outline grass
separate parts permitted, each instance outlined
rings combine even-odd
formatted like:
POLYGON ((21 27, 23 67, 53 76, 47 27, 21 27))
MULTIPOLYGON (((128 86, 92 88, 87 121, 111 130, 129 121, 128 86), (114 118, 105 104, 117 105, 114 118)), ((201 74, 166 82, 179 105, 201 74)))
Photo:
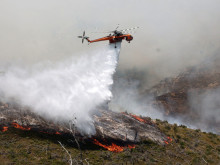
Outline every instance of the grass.
MULTIPOLYGON (((86 158, 91 165, 95 164, 100 165, 106 164, 113 165, 125 164, 129 165, 138 164, 196 164, 216 164, 220 163, 220 136, 212 133, 206 133, 199 130, 192 130, 183 125, 177 126, 176 124, 172 125, 167 122, 156 120, 156 123, 160 130, 165 133, 173 139, 173 143, 163 146, 158 145, 150 141, 145 141, 137 145, 135 149, 126 149, 120 153, 113 153, 91 143, 92 142, 81 143, 83 158, 86 158)), ((57 141, 61 141, 61 142, 71 154, 73 159, 79 162, 80 158, 80 153, 75 144, 68 141, 71 137, 56 135, 51 135, 30 131, 24 131, 13 128, 11 128, 6 132, 0 132, 0 156, 1 164, 29 164, 60 165, 68 164, 69 157, 65 151, 60 146, 57 141)))

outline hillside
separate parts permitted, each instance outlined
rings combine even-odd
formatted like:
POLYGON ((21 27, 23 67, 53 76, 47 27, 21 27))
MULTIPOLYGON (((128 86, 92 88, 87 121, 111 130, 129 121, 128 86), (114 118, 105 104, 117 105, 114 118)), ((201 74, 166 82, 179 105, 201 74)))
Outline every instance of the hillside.
POLYGON ((220 57, 215 56, 207 60, 196 66, 187 68, 177 76, 172 78, 168 78, 163 80, 152 88, 145 91, 145 94, 150 94, 154 96, 156 101, 155 105, 162 107, 167 117, 173 117, 195 128, 199 128, 206 131, 211 131, 219 134, 220 132, 219 128, 220 122, 220 113, 219 109, 220 95, 220 57))
MULTIPOLYGON (((220 161, 220 136, 212 133, 206 133, 199 130, 193 130, 182 126, 172 125, 156 119, 156 124, 160 129, 163 132, 170 136, 174 140, 169 144, 163 145, 159 145, 150 141, 146 141, 136 144, 135 149, 126 149, 122 152, 117 153, 109 151, 92 143, 89 141, 80 143, 82 150, 82 158, 87 160, 82 163, 87 164, 86 161, 90 164, 165 164, 187 164, 218 164, 220 161)), ((53 135, 31 131, 25 131, 13 128, 9 128, 8 131, 0 133, 0 156, 1 164, 68 164, 69 157, 59 144, 58 141, 62 143, 70 153, 74 161, 80 162, 80 151, 75 143, 69 140, 74 138, 58 135, 53 135)), ((76 165, 76 162, 72 163, 76 165)))
POLYGON ((188 68, 176 77, 170 78, 163 80, 152 88, 145 91, 143 95, 152 95, 156 98, 153 104, 160 107, 164 110, 167 117, 174 117, 182 120, 182 122, 201 129, 190 129, 183 125, 170 124, 166 121, 157 120, 153 120, 148 117, 142 117, 127 113, 118 113, 107 110, 105 105, 102 109, 99 114, 94 115, 94 121, 96 133, 93 137, 86 136, 82 136, 77 132, 71 133, 68 129, 68 125, 61 123, 57 124, 38 116, 27 109, 18 105, 0 103, 0 119, 1 123, 0 128, 0 156, 1 164, 69 164, 69 156, 66 151, 70 153, 74 164, 129 164, 205 164, 216 164, 220 163, 220 136, 211 132, 219 132, 218 110, 220 105, 218 100, 220 84, 220 69, 218 60, 213 60, 210 62, 203 63, 197 66, 188 68), (64 149, 59 143, 60 142, 66 148, 64 149))

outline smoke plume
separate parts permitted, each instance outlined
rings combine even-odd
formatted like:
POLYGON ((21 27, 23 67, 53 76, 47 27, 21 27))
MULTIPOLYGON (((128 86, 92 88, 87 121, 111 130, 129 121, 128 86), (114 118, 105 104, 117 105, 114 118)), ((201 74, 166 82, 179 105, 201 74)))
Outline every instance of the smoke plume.
MULTIPOLYGON (((130 81, 124 78, 125 77, 116 77, 114 83, 112 91, 113 95, 113 97, 109 105, 110 105, 110 109, 114 111, 121 112, 127 111, 127 112, 139 115, 146 116, 156 119, 157 118, 164 119, 163 114, 163 112, 158 109, 159 107, 157 108, 152 106, 152 101, 154 101, 154 98, 150 96, 144 96, 140 94, 139 88, 140 83, 138 80, 130 79, 130 81)), ((116 75, 117 76, 117 72, 116 75)))
POLYGON ((119 42, 116 49, 111 45, 82 56, 79 58, 73 57, 57 63, 56 64, 48 63, 36 65, 29 68, 25 68, 13 66, 4 71, 4 72, 0 77, 0 87, 1 99, 5 98, 5 101, 13 101, 29 108, 36 113, 51 120, 62 122, 67 122, 75 118, 77 122, 76 126, 83 134, 94 134, 95 130, 93 124, 92 116, 96 111, 98 106, 111 98, 112 94, 110 88, 113 83, 113 74, 116 68, 120 48, 120 44, 119 42))
MULTIPOLYGON (((113 87, 113 102, 130 110, 141 114, 140 112, 146 113, 147 109, 150 109, 147 115, 157 118, 162 116, 156 109, 150 108, 148 102, 151 102, 152 98, 141 99, 139 95, 140 92, 152 87, 164 78, 177 75, 186 67, 195 65, 216 53, 220 47, 220 22, 220 0, 195 0, 191 1, 161 0, 154 1, 150 0, 139 0, 137 3, 132 0, 123 1, 121 0, 113 0, 108 4, 102 0, 97 0, 93 1, 89 0, 81 1, 40 0, 36 1, 30 0, 0 0, 0 71, 6 71, 1 80, 1 90, 7 98, 12 97, 17 99, 24 104, 29 106, 33 102, 51 102, 48 108, 52 109, 56 102, 49 101, 40 98, 48 93, 55 100, 60 97, 63 102, 61 107, 58 101, 59 111, 50 111, 52 116, 57 112, 61 112, 62 106, 66 106, 68 110, 70 109, 64 98, 67 92, 73 93, 67 88, 82 81, 84 85, 87 82, 80 79, 81 75, 91 77, 91 71, 95 76, 98 67, 102 73, 101 67, 106 59, 100 55, 100 59, 95 61, 95 53, 91 55, 80 57, 82 49, 91 52, 91 47, 100 47, 103 43, 98 43, 88 46, 82 44, 75 38, 85 30, 90 39, 106 36, 104 34, 88 33, 93 31, 98 32, 114 30, 118 23, 120 23, 119 29, 123 29, 137 26, 141 27, 134 36, 134 40, 130 44, 124 43, 117 71, 121 77, 117 80, 113 87), (75 76, 76 82, 69 74, 75 75, 76 70, 80 72, 80 76, 75 76), (65 92, 64 97, 60 89, 65 86, 65 92), (80 65, 80 61, 85 64, 85 69, 80 65), (128 71, 132 71, 134 75, 132 78, 128 71), (67 73, 58 70, 68 71, 68 67, 71 71, 67 73), (55 91, 60 92, 58 96, 55 91), (68 58, 73 55, 75 58, 68 58), (23 96, 27 93, 30 96, 23 96), (89 59, 94 61, 94 65, 89 59), (69 62, 74 61, 74 65, 69 62), (71 66, 76 67, 71 70, 71 66), (41 94, 38 99, 37 94, 41 94), (50 61, 49 64, 44 61, 50 61), (129 82, 126 81, 129 76, 129 82), (30 98, 34 96, 35 100, 30 98)), ((92 78, 89 78, 88 85, 70 89, 82 91, 94 83, 92 78)), ((34 109, 38 112, 45 113, 44 108, 39 107, 34 109)), ((77 102, 73 107, 86 107, 77 102)), ((110 96, 110 91, 105 94, 106 98, 110 96)), ((86 97, 86 92, 84 92, 82 101, 86 97)), ((112 84, 112 79, 107 83, 112 84)), ((97 81, 102 79, 98 76, 97 81)), ((88 120, 90 120, 90 115, 88 115, 88 120)))
POLYGON ((217 132, 215 131, 220 131, 219 129, 220 117, 220 88, 216 88, 218 89, 211 89, 203 91, 204 92, 198 91, 194 91, 190 92, 189 97, 190 95, 190 105, 193 112, 196 113, 196 117, 195 121, 188 122, 192 124, 192 125, 203 130, 217 132))

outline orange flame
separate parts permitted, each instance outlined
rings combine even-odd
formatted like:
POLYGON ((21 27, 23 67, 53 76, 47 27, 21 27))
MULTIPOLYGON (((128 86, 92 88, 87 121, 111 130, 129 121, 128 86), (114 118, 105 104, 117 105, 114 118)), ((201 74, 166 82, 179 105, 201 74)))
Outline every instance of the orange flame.
POLYGON ((168 137, 166 138, 171 142, 172 142, 172 138, 168 137))
POLYGON ((8 127, 3 127, 2 132, 6 132, 8 129, 8 127))
MULTIPOLYGON (((20 125, 15 122, 13 122, 11 123, 13 127, 19 129, 27 131, 31 130, 31 128, 29 127, 24 127, 20 125)), ((48 134, 52 134, 51 135, 53 134, 60 135, 62 134, 59 132, 51 133, 42 131, 38 131, 40 132, 48 134)), ((3 127, 2 132, 4 132, 8 130, 8 127, 3 127)))
POLYGON ((129 115, 141 122, 145 123, 147 122, 143 119, 133 114, 131 114, 129 115))
POLYGON ((93 138, 93 143, 107 149, 108 150, 114 152, 121 152, 125 149, 123 148, 129 148, 130 149, 135 148, 135 145, 129 145, 126 147, 119 146, 113 143, 110 145, 105 145, 99 142, 98 140, 94 139, 93 138))
POLYGON ((131 149, 135 148, 135 145, 128 145, 128 148, 131 149))
POLYGON ((115 152, 122 152, 123 151, 123 147, 117 145, 113 143, 111 144, 113 145, 107 145, 101 144, 98 140, 94 139, 92 140, 94 140, 93 143, 107 149, 110 151, 115 152))
POLYGON ((26 127, 26 128, 22 126, 21 126, 18 124, 14 122, 13 121, 12 125, 15 129, 16 128, 23 130, 28 130, 28 131, 32 128, 26 127))
POLYGON ((57 134, 55 135, 61 135, 61 133, 59 132, 52 133, 48 132, 40 131, 39 132, 51 135, 57 134))
POLYGON ((168 137, 166 138, 168 139, 163 141, 167 144, 168 144, 172 142, 173 141, 172 138, 168 137))

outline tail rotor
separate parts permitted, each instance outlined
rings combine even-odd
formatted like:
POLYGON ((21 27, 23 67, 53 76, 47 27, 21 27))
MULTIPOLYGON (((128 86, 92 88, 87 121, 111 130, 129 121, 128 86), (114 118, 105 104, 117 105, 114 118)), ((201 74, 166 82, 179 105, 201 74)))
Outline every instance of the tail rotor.
POLYGON ((83 44, 85 38, 86 39, 90 38, 85 36, 85 31, 84 31, 82 36, 78 36, 78 38, 82 38, 82 42, 83 44))

